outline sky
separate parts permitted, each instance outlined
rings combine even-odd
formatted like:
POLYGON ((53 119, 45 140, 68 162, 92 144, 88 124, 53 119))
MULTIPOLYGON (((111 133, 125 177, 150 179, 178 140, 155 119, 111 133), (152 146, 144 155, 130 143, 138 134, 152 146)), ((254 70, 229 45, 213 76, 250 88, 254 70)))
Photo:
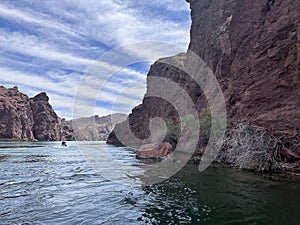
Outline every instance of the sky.
POLYGON ((189 41, 190 17, 189 4, 184 0, 141 0, 137 1, 129 0, 91 0, 87 1, 71 0, 20 0, 16 1, 2 0, 0 4, 0 85, 7 87, 18 86, 20 91, 32 97, 42 91, 46 92, 50 98, 50 103, 61 118, 71 119, 83 116, 100 115, 107 115, 113 112, 129 113, 134 106, 140 103, 146 90, 146 75, 151 65, 157 57, 163 57, 178 53, 178 49, 187 49, 189 41), (162 44, 164 41, 179 48, 162 44), (125 51, 127 55, 124 55, 119 53, 125 51))

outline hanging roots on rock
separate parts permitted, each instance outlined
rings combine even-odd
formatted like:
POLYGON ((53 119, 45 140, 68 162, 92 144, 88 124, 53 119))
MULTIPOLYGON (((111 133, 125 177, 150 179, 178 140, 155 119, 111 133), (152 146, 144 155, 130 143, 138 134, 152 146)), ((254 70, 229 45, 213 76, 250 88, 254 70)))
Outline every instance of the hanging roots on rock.
POLYGON ((281 148, 278 144, 279 139, 272 135, 265 129, 261 127, 249 125, 243 123, 239 123, 227 131, 225 140, 221 150, 217 158, 217 161, 227 164, 233 165, 233 166, 238 168, 243 169, 258 171, 277 171, 281 168, 278 162, 281 150, 281 148))

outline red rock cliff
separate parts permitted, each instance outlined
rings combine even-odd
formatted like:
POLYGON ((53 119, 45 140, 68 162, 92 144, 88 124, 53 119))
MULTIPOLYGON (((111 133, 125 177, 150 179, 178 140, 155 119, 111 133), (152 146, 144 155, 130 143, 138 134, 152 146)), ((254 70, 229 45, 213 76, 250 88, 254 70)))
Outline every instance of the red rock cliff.
POLYGON ((59 135, 61 134, 60 119, 52 108, 52 107, 49 103, 49 98, 45 92, 43 92, 30 99, 30 104, 32 109, 33 115, 34 124, 32 130, 35 137, 37 139, 41 141, 51 141, 60 140, 61 136, 59 135))
MULTIPOLYGON (((189 0, 192 20, 190 50, 198 55, 204 60, 214 73, 219 82, 225 97, 228 116, 231 121, 246 121, 251 124, 260 126, 268 130, 277 137, 281 137, 285 144, 295 151, 300 151, 300 30, 299 16, 300 8, 300 0, 218 0, 214 1, 208 0, 189 0)), ((169 120, 177 120, 176 111, 167 103, 159 99, 144 98, 142 104, 134 108, 128 119, 132 131, 138 137, 146 139, 149 135, 149 119, 156 116, 169 120)), ((161 76, 176 82, 187 91, 196 105, 199 112, 206 107, 206 100, 198 86, 183 72, 173 67, 160 62, 159 60, 151 66, 148 76, 161 76)), ((184 54, 174 57, 169 60, 181 61, 183 66, 188 66, 191 62, 188 54, 186 59, 184 54)), ((108 139, 108 143, 122 145, 113 131, 108 139)), ((124 123, 115 127, 119 129, 124 128, 124 123)), ((148 88, 155 88, 148 82, 148 88)))
POLYGON ((41 93, 31 99, 26 95, 18 91, 17 87, 7 89, 1 85, 0 90, 0 138, 3 139, 26 140, 32 140, 49 141, 60 140, 61 136, 60 120, 49 103, 49 99, 46 93, 41 93))
POLYGON ((300 37, 300 0, 263 0, 259 1, 251 0, 221 0, 215 1, 205 0, 201 1, 189 0, 191 8, 192 25, 189 49, 201 57, 212 69, 220 83, 226 99, 229 117, 236 119, 247 119, 253 124, 265 127, 277 136, 283 136, 299 144, 300 136, 300 47, 299 43, 300 37))
POLYGON ((29 97, 19 92, 17 87, 7 89, 2 86, 0 88, 0 138, 7 139, 16 139, 33 140, 34 136, 32 131, 33 121, 33 117, 29 97))

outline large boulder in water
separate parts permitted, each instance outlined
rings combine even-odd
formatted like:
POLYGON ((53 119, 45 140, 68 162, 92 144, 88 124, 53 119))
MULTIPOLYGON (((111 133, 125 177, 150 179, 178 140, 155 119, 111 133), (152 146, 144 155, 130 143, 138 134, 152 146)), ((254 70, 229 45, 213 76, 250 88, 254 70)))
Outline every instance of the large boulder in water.
POLYGON ((172 146, 170 143, 166 142, 163 142, 159 144, 154 143, 142 145, 138 151, 136 157, 140 159, 161 159, 166 157, 170 154, 172 153, 172 146))

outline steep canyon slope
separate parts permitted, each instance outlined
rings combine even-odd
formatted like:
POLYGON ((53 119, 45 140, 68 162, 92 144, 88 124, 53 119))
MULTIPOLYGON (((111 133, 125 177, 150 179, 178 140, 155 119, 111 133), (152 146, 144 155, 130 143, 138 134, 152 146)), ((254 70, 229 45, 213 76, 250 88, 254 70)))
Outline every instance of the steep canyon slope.
MULTIPOLYGON (((175 82, 185 89, 196 106, 200 116, 207 107, 207 102, 202 90, 182 69, 163 63, 167 60, 186 68, 193 66, 190 52, 196 53, 206 63, 213 72, 221 87, 225 98, 228 119, 232 124, 242 122, 246 124, 261 127, 280 140, 283 145, 295 152, 300 153, 300 23, 300 0, 218 0, 214 1, 208 0, 187 0, 190 4, 192 24, 190 35, 191 39, 187 54, 183 53, 166 59, 160 59, 152 65, 148 74, 147 92, 141 105, 134 108, 126 123, 117 125, 115 130, 111 133, 108 139, 108 143, 122 145, 116 132, 117 129, 121 130, 129 124, 131 130, 137 138, 145 139, 150 136, 149 123, 151 118, 159 117, 167 121, 178 121, 178 115, 172 105, 164 100, 146 96, 150 88, 154 88, 149 80, 151 76, 163 77, 175 82)), ((204 145, 200 143, 199 148, 204 145)))

